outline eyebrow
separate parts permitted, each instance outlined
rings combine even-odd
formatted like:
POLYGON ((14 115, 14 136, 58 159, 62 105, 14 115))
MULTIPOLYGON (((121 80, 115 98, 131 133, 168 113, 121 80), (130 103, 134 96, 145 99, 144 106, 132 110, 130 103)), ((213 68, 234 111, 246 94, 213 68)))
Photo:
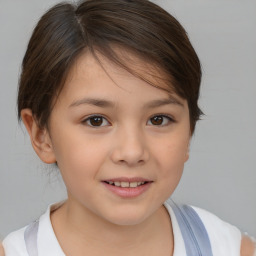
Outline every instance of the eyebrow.
POLYGON ((162 99, 154 100, 152 101, 147 103, 145 106, 145 108, 154 108, 166 105, 172 104, 177 105, 183 107, 185 106, 179 101, 179 100, 172 96, 168 96, 170 97, 166 99, 162 99))
POLYGON ((112 102, 107 100, 94 98, 82 98, 84 99, 77 100, 72 103, 69 107, 75 107, 86 104, 95 106, 103 108, 114 108, 115 104, 112 102))
MULTIPOLYGON (((75 107, 86 104, 95 106, 103 108, 113 108, 117 105, 115 103, 104 99, 96 98, 82 98, 84 99, 77 100, 72 103, 71 104, 69 107, 75 107)), ((166 105, 172 104, 184 107, 184 104, 180 103, 182 102, 170 95, 169 98, 161 99, 154 100, 149 102, 145 104, 144 108, 154 108, 166 105)))

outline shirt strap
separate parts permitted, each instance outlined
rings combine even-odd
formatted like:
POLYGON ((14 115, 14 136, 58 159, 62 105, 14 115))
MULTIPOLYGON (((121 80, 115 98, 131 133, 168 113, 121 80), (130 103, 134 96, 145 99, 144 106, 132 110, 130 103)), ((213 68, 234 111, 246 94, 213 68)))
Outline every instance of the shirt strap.
POLYGON ((173 210, 180 228, 185 245, 186 251, 187 256, 213 256, 210 240, 208 234, 202 221, 196 212, 192 207, 185 205, 178 205, 174 202, 172 200, 168 200, 168 204, 169 203, 173 210))
POLYGON ((25 229, 24 236, 24 238, 26 246, 27 251, 29 256, 38 256, 37 239, 39 223, 39 221, 36 221, 32 223, 25 229))

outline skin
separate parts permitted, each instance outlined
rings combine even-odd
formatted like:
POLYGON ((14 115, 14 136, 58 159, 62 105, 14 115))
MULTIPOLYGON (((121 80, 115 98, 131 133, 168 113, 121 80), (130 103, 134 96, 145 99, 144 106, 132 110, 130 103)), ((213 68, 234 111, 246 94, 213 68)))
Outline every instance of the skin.
MULTIPOLYGON (((188 158, 188 150, 190 139, 190 133, 189 112, 187 102, 173 93, 169 103, 158 106, 149 106, 153 101, 170 99, 170 95, 166 92, 151 86, 100 56, 101 62, 104 68, 88 53, 84 53, 74 65, 51 113, 48 129, 40 129, 29 108, 21 111, 23 121, 30 135, 32 144, 39 157, 46 163, 57 163, 67 188, 68 198, 64 204, 50 215, 54 231, 65 254, 77 256, 84 255, 121 255, 125 256, 138 255, 172 255, 174 246, 171 222, 167 212, 163 206, 164 201, 172 194, 179 182, 183 171, 184 165, 188 158), (132 198, 123 198, 108 190, 102 181, 123 177, 129 178, 140 177, 151 181, 148 190, 139 196, 132 198), (97 115, 100 119, 100 126, 93 126, 91 115, 97 115), (88 103, 88 98, 112 102, 112 107, 105 103, 95 104, 95 100, 88 103), (160 117, 160 124, 153 123, 153 117, 160 117)), ((134 57, 141 70, 148 70, 147 64, 134 57)), ((154 77, 148 77, 155 83, 154 77)), ((161 83, 162 88, 167 86, 161 83)))
POLYGON ((255 256, 256 254, 256 246, 251 239, 251 238, 245 235, 242 237, 241 250, 241 256, 255 256))
POLYGON ((0 256, 4 256, 4 250, 2 245, 0 241, 0 256))

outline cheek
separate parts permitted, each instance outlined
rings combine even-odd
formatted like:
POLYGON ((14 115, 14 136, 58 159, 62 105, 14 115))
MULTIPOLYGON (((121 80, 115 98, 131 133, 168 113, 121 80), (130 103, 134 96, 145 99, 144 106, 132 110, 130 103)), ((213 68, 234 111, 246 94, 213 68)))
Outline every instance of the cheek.
POLYGON ((186 162, 189 144, 189 139, 180 140, 171 139, 169 140, 165 140, 162 144, 162 146, 155 147, 154 152, 155 150, 155 154, 158 154, 160 160, 158 160, 166 165, 173 166, 178 165, 182 165, 186 162))
POLYGON ((161 171, 159 178, 159 184, 161 184, 159 187, 159 194, 162 194, 165 200, 166 200, 172 195, 179 183, 183 173, 184 165, 186 159, 185 155, 186 149, 187 148, 182 145, 172 143, 166 147, 166 151, 159 152, 160 155, 161 153, 161 157, 160 161, 161 161, 159 170, 161 171))
POLYGON ((85 182, 90 178, 95 178, 99 170, 100 165, 105 153, 104 151, 104 147, 99 147, 95 141, 90 138, 86 138, 86 136, 82 136, 77 133, 76 134, 67 132, 59 132, 58 135, 56 133, 54 144, 54 150, 58 166, 65 182, 70 184, 73 183, 81 183, 85 182))
POLYGON ((174 141, 170 141, 169 143, 166 143, 164 149, 155 149, 155 154, 158 154, 157 170, 158 170, 157 174, 156 183, 158 191, 155 196, 155 200, 163 203, 165 201, 172 195, 178 185, 183 173, 184 166, 185 160, 185 154, 186 150, 185 143, 179 144, 181 143, 174 143, 174 141))
POLYGON ((163 178, 163 182, 167 181, 166 182, 174 184, 178 183, 181 177, 183 172, 184 164, 187 160, 188 152, 189 138, 183 137, 182 139, 178 139, 178 135, 177 137, 173 137, 164 141, 162 146, 157 147, 153 150, 156 152, 154 153, 158 155, 158 159, 159 171, 161 171, 161 175, 163 178))

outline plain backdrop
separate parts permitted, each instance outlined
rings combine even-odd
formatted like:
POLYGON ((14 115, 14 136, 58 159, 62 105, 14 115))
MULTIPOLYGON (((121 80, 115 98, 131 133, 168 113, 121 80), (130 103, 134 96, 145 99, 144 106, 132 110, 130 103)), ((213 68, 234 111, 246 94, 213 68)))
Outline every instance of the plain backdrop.
MULTIPOLYGON (((256 79, 256 0, 188 0, 154 0, 177 18, 186 29, 195 48, 201 60, 203 68, 203 78, 200 103, 205 115, 198 125, 191 144, 190 160, 186 165, 183 178, 173 197, 176 201, 194 205, 209 210, 223 219, 237 226, 243 231, 256 235, 256 79)), ((40 16, 51 6, 58 1, 52 0, 0 0, 0 139, 0 238, 6 236, 9 232, 25 225, 36 218, 45 211, 48 204, 65 198, 65 189, 58 172, 42 164, 32 150, 29 140, 24 128, 18 124, 16 116, 16 94, 21 62, 32 30, 40 16)))

